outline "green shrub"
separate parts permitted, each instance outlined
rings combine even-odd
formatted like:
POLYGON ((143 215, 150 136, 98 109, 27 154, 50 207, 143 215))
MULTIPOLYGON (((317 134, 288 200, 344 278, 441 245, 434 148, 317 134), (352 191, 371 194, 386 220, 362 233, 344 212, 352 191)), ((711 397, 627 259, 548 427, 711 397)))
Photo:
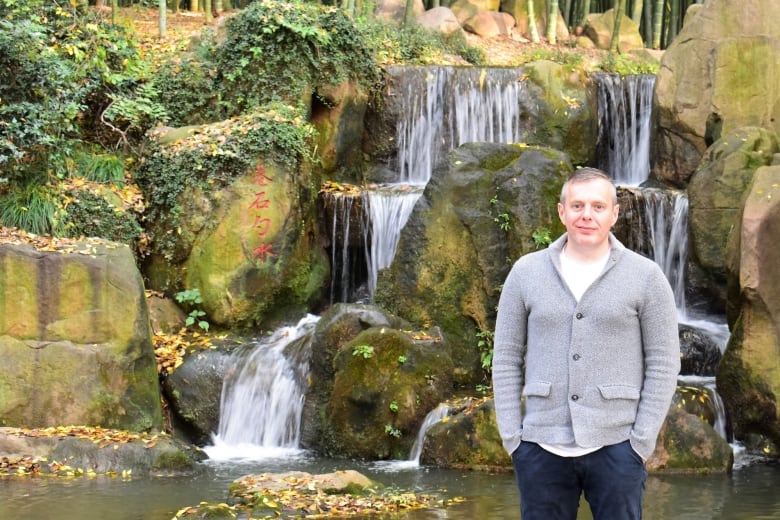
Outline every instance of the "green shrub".
POLYGON ((611 52, 606 57, 600 64, 600 68, 605 72, 621 74, 621 76, 637 74, 657 74, 660 65, 656 62, 650 61, 644 61, 630 55, 622 54, 611 52))
POLYGON ((0 167, 7 182, 24 184, 30 181, 46 183, 50 177, 68 169, 64 163, 70 157, 73 147, 90 135, 99 135, 102 130, 112 133, 108 127, 102 124, 99 116, 111 96, 131 89, 137 83, 140 54, 126 31, 114 25, 101 23, 94 12, 82 12, 66 2, 17 2, 10 0, 0 0, 0 11, 4 16, 0 21, 0 145, 0 167))
POLYGON ((63 233, 71 237, 98 237, 130 245, 140 236, 142 229, 134 214, 117 207, 100 195, 84 190, 71 190, 65 193, 70 200, 65 210, 63 226, 63 233))
POLYGON ((230 110, 231 115, 275 101, 296 105, 312 90, 316 92, 325 86, 338 84, 346 80, 354 80, 370 90, 379 81, 379 72, 362 36, 356 28, 354 22, 338 8, 311 4, 297 4, 267 0, 258 0, 227 21, 227 36, 215 53, 216 66, 223 91, 222 101, 230 110))
POLYGON ((477 65, 484 63, 484 57, 481 49, 468 45, 462 33, 456 32, 449 35, 434 31, 415 25, 407 27, 400 27, 395 24, 375 19, 361 21, 360 25, 361 31, 373 52, 375 61, 381 64, 400 64, 421 65, 446 63, 445 55, 460 56, 470 63, 477 65))

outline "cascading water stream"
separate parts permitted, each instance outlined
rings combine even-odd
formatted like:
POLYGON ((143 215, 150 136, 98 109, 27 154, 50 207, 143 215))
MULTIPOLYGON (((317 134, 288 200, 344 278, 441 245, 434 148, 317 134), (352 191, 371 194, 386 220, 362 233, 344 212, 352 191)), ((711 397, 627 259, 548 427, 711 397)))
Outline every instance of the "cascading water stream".
POLYGON ((597 147, 598 167, 608 173, 618 185, 637 186, 647 180, 650 172, 650 140, 652 103, 655 75, 630 75, 622 77, 618 74, 599 73, 592 76, 597 87, 598 97, 599 135, 597 147))
POLYGON ((685 270, 687 259, 687 246, 688 200, 685 193, 677 191, 664 191, 656 189, 643 189, 642 193, 646 210, 646 224, 649 231, 654 261, 659 265, 669 281, 675 296, 675 301, 679 316, 683 318, 687 317, 685 290, 685 270))
POLYGON ((272 453, 281 450, 298 450, 300 434, 300 422, 309 367, 310 337, 319 317, 308 315, 299 321, 297 325, 278 329, 268 338, 258 342, 250 349, 243 350, 234 356, 233 371, 226 376, 223 385, 220 406, 220 419, 218 432, 213 438, 214 445, 203 449, 213 459, 233 458, 272 453))
POLYGON ((366 260, 368 268, 368 282, 369 294, 374 296, 379 270, 390 266, 394 257, 401 231, 406 224, 417 201, 422 193, 422 189, 407 187, 403 189, 391 186, 384 187, 366 192, 364 205, 367 209, 370 226, 364 226, 365 231, 370 229, 370 236, 365 237, 366 249, 366 260))
POLYGON ((413 446, 409 457, 409 461, 413 461, 418 466, 424 445, 425 436, 429 429, 440 422, 449 415, 450 407, 443 403, 427 414, 422 424, 417 437, 413 446))
POLYGON ((393 259, 401 232, 440 159, 450 150, 467 142, 519 142, 523 140, 522 114, 527 101, 526 87, 519 79, 519 69, 488 69, 431 67, 403 73, 397 77, 404 117, 398 123, 396 137, 398 143, 397 164, 398 182, 366 190, 364 207, 368 217, 370 240, 366 240, 366 256, 369 292, 373 299, 379 270, 389 267, 393 259))

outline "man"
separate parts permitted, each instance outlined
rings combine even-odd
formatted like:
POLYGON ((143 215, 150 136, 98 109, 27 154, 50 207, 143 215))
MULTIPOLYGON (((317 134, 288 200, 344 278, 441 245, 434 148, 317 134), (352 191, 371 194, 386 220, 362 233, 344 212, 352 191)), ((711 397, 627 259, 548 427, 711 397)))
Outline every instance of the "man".
POLYGON ((519 487, 522 520, 574 520, 583 493, 596 520, 640 519, 646 472, 644 463, 651 455, 675 390, 680 358, 676 310, 672 290, 657 264, 625 248, 610 232, 619 215, 614 183, 600 170, 584 167, 573 174, 563 187, 557 212, 567 231, 548 248, 519 258, 509 273, 500 298, 494 341, 493 382, 498 425, 505 449, 511 454, 519 487))

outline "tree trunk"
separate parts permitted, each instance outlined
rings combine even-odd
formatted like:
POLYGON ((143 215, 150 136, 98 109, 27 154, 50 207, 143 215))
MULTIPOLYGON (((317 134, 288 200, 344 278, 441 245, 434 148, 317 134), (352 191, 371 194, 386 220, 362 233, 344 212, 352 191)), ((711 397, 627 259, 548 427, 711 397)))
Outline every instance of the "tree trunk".
POLYGON ((213 21, 212 4, 212 0, 205 0, 204 4, 205 22, 205 23, 209 24, 213 21))
POLYGON ((669 20, 665 42, 664 48, 666 49, 676 36, 678 32, 680 15, 680 5, 679 0, 671 0, 671 7, 669 20))
POLYGON ((539 43, 540 39, 536 25, 536 22, 534 8, 534 0, 527 0, 528 19, 529 29, 532 43, 539 43))
POLYGON ((641 19, 643 8, 643 0, 634 0, 633 8, 631 16, 632 20, 639 25, 641 21, 641 19))
POLYGON ((414 8, 414 0, 406 0, 404 15, 404 27, 411 27, 415 21, 414 8))
POLYGON ((655 0, 653 15, 653 34, 652 45, 653 49, 660 49, 661 43, 661 39, 663 15, 664 0, 655 0))
POLYGON ((570 28, 573 27, 574 18, 571 14, 571 6, 572 0, 564 0, 562 11, 562 15, 566 23, 570 28))
POLYGON ((112 24, 116 25, 118 22, 118 0, 112 0, 112 24))
POLYGON ((585 18, 590 14, 591 4, 591 0, 582 0, 581 5, 581 13, 577 22, 577 26, 580 27, 584 25, 585 18))
POLYGON ((158 19, 159 31, 159 37, 162 38, 166 37, 167 33, 167 25, 166 21, 167 9, 166 0, 159 0, 159 15, 158 19))
POLYGON ((548 43, 552 44, 556 44, 557 40, 557 24, 558 4, 558 0, 548 0, 548 9, 547 32, 547 37, 548 43))
POLYGON ((653 7, 652 0, 647 0, 642 8, 642 23, 640 27, 642 31, 642 39, 645 45, 648 49, 653 46, 653 7))
POLYGON ((625 7, 625 0, 616 0, 614 10, 614 21, 611 41, 610 46, 610 52, 619 52, 620 28, 622 19, 624 15, 625 7))

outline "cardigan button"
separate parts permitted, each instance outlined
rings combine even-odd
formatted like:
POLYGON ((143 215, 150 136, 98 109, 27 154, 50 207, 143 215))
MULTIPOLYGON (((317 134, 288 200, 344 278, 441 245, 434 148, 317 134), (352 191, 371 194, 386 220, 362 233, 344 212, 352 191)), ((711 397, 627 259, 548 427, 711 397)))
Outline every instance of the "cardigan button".
POLYGON ((578 354, 574 354, 572 357, 576 362, 578 360, 582 357, 578 354))
POLYGON ((579 396, 575 394, 571 396, 571 398, 573 401, 577 401, 579 398, 579 396))
POLYGON ((583 318, 583 314, 579 312, 576 315, 576 317, 578 320, 583 318))

